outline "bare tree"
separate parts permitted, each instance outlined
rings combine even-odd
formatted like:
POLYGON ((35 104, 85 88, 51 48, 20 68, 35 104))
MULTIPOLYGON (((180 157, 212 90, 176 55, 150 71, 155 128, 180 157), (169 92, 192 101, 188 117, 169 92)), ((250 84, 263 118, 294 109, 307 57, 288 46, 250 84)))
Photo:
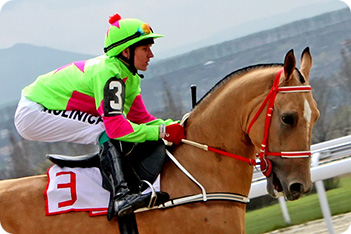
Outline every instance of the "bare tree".
POLYGON ((332 131, 330 131, 328 138, 331 139, 349 135, 351 134, 351 117, 350 119, 351 113, 351 106, 343 106, 339 108, 338 108, 335 116, 331 122, 330 126, 331 126, 332 131))
POLYGON ((184 113, 183 112, 182 107, 182 103, 181 98, 179 94, 179 88, 175 87, 170 88, 170 87, 167 82, 168 81, 163 81, 164 96, 163 94, 163 96, 165 104, 165 109, 164 113, 160 113, 159 115, 161 118, 165 118, 180 119, 184 113))
POLYGON ((339 80, 341 84, 346 90, 349 94, 351 91, 351 40, 348 40, 343 42, 343 47, 341 51, 342 61, 343 61, 341 67, 341 79, 339 80))
POLYGON ((339 73, 338 79, 335 79, 338 86, 338 90, 340 90, 340 96, 339 105, 334 109, 336 110, 335 115, 331 121, 330 126, 332 130, 328 138, 331 139, 338 137, 340 137, 351 134, 351 90, 351 40, 347 40, 342 43, 343 47, 341 51, 342 61, 339 73))
POLYGON ((335 76, 328 79, 322 78, 311 80, 311 84, 314 90, 314 95, 318 105, 321 115, 315 126, 312 139, 313 143, 320 142, 339 137, 351 134, 351 99, 351 40, 343 41, 343 47, 341 51, 342 63, 340 66, 340 70, 336 71, 335 76))
POLYGON ((326 141, 331 128, 330 124, 330 120, 331 118, 328 113, 329 107, 329 102, 331 94, 330 88, 329 87, 328 80, 324 78, 318 78, 310 80, 310 83, 313 88, 313 94, 315 99, 317 103, 318 108, 320 112, 320 117, 316 124, 315 125, 313 131, 312 139, 312 143, 317 143, 321 142, 326 141))
POLYGON ((23 150, 22 143, 21 141, 18 142, 15 137, 13 133, 14 132, 9 131, 9 140, 11 149, 10 150, 10 159, 11 157, 13 171, 10 175, 12 178, 28 176, 33 174, 33 172, 31 164, 29 159, 29 155, 23 150))

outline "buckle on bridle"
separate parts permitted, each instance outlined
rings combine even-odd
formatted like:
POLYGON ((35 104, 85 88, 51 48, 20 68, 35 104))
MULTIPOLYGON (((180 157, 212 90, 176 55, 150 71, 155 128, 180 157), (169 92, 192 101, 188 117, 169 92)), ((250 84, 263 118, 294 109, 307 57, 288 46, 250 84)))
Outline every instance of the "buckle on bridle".
POLYGON ((255 164, 255 168, 259 171, 261 171, 261 173, 267 177, 269 176, 272 170, 272 166, 271 162, 267 157, 266 159, 265 155, 256 154, 255 164), (260 167, 260 169, 257 168, 257 165, 261 166, 260 167))
POLYGON ((269 160, 264 157, 261 159, 264 161, 260 161, 260 168, 262 173, 264 173, 268 170, 269 164, 267 160, 269 160), (262 163, 262 162, 264 162, 264 168, 262 163), (263 168, 265 169, 262 169, 263 168))

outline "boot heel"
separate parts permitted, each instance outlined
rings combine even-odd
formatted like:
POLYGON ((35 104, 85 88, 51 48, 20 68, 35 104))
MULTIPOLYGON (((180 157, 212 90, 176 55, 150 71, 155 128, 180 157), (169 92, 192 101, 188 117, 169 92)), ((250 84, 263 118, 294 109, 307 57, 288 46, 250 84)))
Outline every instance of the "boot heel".
POLYGON ((132 214, 134 212, 133 209, 132 205, 130 205, 124 208, 119 211, 118 212, 118 217, 123 217, 123 216, 132 214))

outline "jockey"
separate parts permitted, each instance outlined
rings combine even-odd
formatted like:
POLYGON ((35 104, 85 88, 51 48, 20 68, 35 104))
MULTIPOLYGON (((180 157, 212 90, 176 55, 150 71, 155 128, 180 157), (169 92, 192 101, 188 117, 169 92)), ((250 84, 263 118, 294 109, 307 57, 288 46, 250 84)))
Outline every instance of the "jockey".
POLYGON ((109 19, 110 26, 105 37, 104 55, 84 61, 74 62, 38 77, 36 81, 23 89, 21 98, 15 114, 15 125, 20 135, 26 139, 47 142, 54 142, 61 141, 85 144, 100 144, 100 160, 103 177, 108 180, 111 197, 108 213, 109 220, 114 216, 122 216, 131 212, 138 207, 141 193, 132 192, 125 178, 126 169, 122 164, 122 159, 125 154, 121 146, 123 142, 141 143, 147 141, 157 141, 162 138, 177 145, 185 137, 183 127, 172 120, 164 120, 155 118, 146 109, 141 96, 140 84, 142 75, 137 74, 138 70, 146 71, 150 60, 154 56, 151 50, 154 39, 162 36, 153 32, 149 25, 137 19, 123 19, 117 14, 109 19))

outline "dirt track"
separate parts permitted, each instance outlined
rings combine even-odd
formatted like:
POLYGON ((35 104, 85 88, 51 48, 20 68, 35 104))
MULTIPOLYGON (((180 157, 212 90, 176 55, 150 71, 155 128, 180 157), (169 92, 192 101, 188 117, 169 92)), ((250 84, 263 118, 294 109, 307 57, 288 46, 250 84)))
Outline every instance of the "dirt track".
MULTIPOLYGON (((320 219, 303 224, 289 227, 287 228, 276 230, 272 232, 266 233, 267 234, 297 234, 295 233, 304 234, 328 234, 328 230, 325 221, 324 223, 324 219, 320 219)), ((351 213, 347 213, 345 214, 344 214, 333 216, 333 220, 334 230, 335 234, 340 234, 342 233, 347 234, 351 234, 351 213)))

